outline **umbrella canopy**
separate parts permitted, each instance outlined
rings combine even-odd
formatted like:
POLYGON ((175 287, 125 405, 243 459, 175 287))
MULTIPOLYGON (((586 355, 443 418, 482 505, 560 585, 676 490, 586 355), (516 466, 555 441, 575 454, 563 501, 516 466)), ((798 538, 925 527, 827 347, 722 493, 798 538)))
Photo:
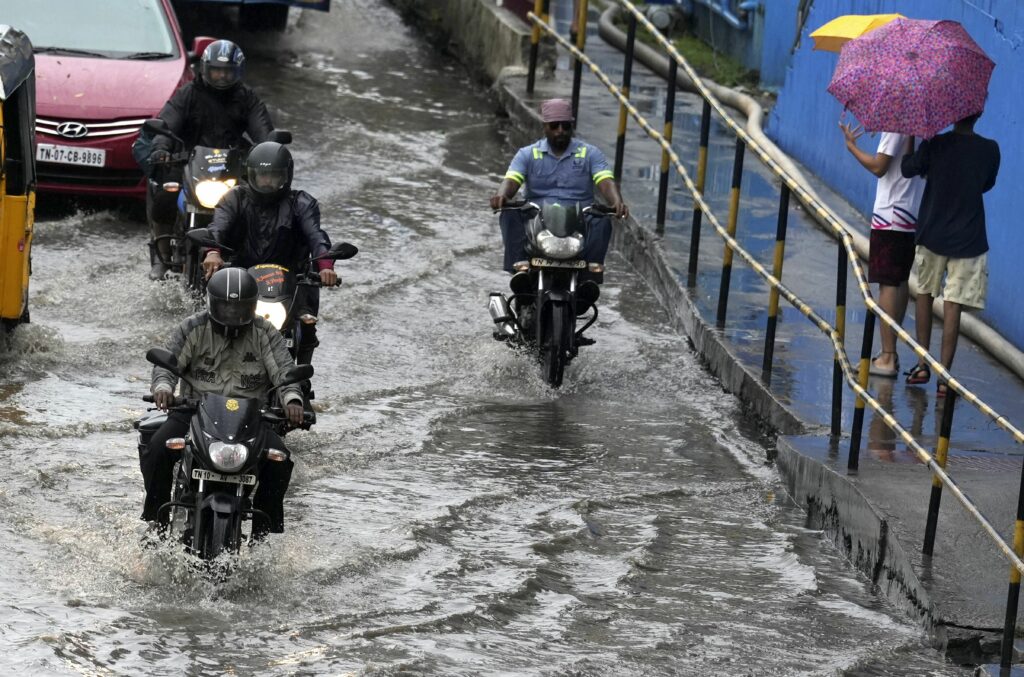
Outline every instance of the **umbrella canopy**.
POLYGON ((814 31, 809 35, 815 40, 813 49, 825 51, 839 52, 842 46, 851 40, 859 37, 898 18, 903 18, 902 14, 877 14, 873 15, 846 15, 835 18, 814 31))
POLYGON ((868 131, 886 131, 931 138, 950 124, 983 110, 994 63, 957 22, 915 20, 902 17, 847 43, 842 47, 839 60, 828 89, 859 121, 868 131))

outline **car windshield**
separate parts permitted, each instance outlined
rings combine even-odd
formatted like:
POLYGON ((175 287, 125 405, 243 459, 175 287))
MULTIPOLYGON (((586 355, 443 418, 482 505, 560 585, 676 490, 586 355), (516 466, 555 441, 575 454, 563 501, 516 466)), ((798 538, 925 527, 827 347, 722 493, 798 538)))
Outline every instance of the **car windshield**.
POLYGON ((122 58, 157 58, 161 55, 177 56, 178 52, 171 28, 160 0, 0 0, 0 17, 4 23, 23 31, 30 39, 36 52, 44 53, 122 58))

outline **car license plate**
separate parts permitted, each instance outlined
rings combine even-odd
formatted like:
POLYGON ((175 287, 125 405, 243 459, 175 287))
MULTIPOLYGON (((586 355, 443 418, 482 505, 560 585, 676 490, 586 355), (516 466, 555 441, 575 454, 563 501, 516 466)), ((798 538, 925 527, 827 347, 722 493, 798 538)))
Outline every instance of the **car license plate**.
POLYGON ((236 475, 225 475, 207 470, 201 469, 192 469, 192 476, 193 479, 250 485, 254 485, 256 481, 255 475, 246 474, 236 475))
POLYGON ((101 167, 105 166, 105 157, 106 151, 102 149, 68 146, 53 144, 37 144, 37 152, 36 161, 45 162, 101 167))
POLYGON ((531 265, 535 267, 554 267, 576 269, 582 269, 586 267, 586 262, 582 260, 573 260, 563 261, 540 258, 533 258, 531 261, 531 265))

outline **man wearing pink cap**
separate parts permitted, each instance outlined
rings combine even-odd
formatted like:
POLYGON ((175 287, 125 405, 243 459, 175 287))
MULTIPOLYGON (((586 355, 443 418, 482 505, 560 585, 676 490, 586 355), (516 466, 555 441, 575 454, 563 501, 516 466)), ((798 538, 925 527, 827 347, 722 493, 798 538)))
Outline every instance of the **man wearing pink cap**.
MULTIPOLYGON (((553 99, 542 102, 541 111, 545 137, 530 145, 519 149, 512 161, 497 192, 489 199, 492 209, 500 209, 526 184, 525 198, 530 201, 552 199, 589 205, 594 202, 594 186, 598 188, 603 198, 619 218, 628 217, 628 208, 623 201, 604 154, 595 146, 573 137, 574 119, 570 103, 564 99, 553 99)), ((525 226, 521 212, 514 210, 501 211, 500 222, 505 249, 504 269, 510 273, 528 269, 525 226)), ((582 253, 593 279, 600 282, 606 253, 611 239, 611 222, 608 216, 590 218, 588 236, 582 253)))

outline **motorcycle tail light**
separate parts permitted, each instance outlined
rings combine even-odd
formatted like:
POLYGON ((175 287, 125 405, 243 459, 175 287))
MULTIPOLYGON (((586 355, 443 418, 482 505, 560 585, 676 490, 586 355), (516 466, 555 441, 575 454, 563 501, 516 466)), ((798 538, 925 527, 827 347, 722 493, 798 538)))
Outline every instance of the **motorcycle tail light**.
POLYGON ((162 184, 162 189, 167 192, 178 192, 180 189, 180 183, 176 182, 167 182, 162 184))
POLYGON ((184 449, 185 445, 185 438, 169 438, 165 444, 165 448, 173 450, 180 450, 184 449))

